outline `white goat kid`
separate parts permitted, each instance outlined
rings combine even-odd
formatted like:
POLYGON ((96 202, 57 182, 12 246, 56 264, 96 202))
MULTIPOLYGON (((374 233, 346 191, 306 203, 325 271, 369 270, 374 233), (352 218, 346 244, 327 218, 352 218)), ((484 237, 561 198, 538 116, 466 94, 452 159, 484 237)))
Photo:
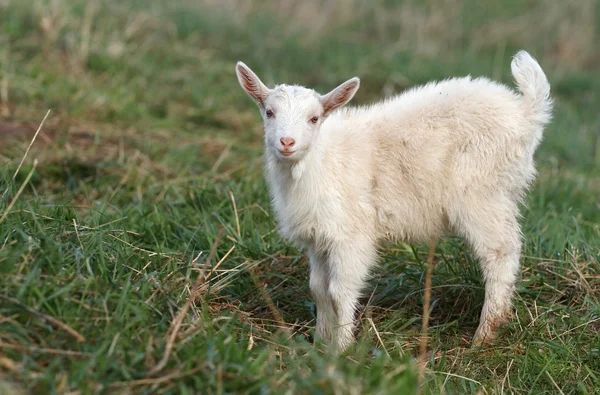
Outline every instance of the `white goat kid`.
POLYGON ((300 86, 278 85, 270 89, 243 63, 237 62, 236 71, 240 85, 257 104, 264 120, 266 176, 282 235, 307 249, 310 263, 310 288, 317 305, 317 336, 327 339, 339 353, 352 343, 355 309, 369 271, 377 261, 377 242, 383 238, 421 243, 449 233, 463 235, 480 261, 485 281, 485 299, 474 343, 487 343, 496 338, 498 327, 511 317, 511 302, 518 274, 521 243, 518 205, 536 174, 533 161, 534 152, 542 137, 543 127, 551 120, 550 86, 539 64, 524 50, 515 55, 511 67, 519 92, 484 78, 457 78, 427 84, 371 106, 336 110, 350 101, 359 88, 359 78, 352 78, 326 95, 300 86))

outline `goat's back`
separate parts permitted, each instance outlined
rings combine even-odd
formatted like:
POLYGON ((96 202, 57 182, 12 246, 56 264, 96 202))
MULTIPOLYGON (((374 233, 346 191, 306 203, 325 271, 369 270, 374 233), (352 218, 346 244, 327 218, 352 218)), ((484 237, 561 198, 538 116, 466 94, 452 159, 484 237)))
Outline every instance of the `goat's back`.
POLYGON ((447 211, 467 197, 486 199, 489 194, 506 195, 507 199, 518 200, 535 174, 533 163, 534 138, 540 126, 527 119, 521 96, 508 88, 484 78, 473 79, 466 77, 431 83, 404 93, 378 106, 371 107, 364 115, 365 121, 370 127, 362 133, 368 133, 373 141, 373 200, 378 212, 378 221, 383 232, 404 239, 426 240, 433 234, 444 233, 448 225, 447 211))

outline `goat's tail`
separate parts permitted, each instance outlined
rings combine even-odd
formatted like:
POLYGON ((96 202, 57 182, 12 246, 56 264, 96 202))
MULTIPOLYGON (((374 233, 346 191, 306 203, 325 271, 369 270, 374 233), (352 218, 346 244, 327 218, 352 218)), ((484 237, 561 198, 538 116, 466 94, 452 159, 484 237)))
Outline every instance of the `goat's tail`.
POLYGON ((527 115, 535 122, 541 125, 545 125, 551 121, 553 102, 550 96, 550 85, 544 72, 536 60, 524 50, 520 50, 513 58, 511 65, 511 70, 519 90, 523 96, 523 102, 527 115))

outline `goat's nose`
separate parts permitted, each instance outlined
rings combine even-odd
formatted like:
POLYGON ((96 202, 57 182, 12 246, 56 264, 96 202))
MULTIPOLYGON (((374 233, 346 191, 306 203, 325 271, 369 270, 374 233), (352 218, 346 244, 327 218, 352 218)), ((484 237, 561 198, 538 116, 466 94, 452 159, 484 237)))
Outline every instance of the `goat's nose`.
POLYGON ((281 145, 285 148, 290 148, 294 146, 295 142, 296 141, 292 138, 286 137, 282 137, 280 140, 281 145))

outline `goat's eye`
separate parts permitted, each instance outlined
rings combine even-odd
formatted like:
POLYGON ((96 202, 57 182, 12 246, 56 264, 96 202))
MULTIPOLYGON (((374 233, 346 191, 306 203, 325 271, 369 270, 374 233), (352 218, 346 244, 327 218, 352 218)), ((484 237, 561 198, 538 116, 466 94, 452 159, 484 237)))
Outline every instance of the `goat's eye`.
POLYGON ((313 117, 308 121, 314 124, 316 124, 318 122, 319 118, 318 116, 315 116, 313 117))
POLYGON ((273 118, 274 116, 274 112, 271 110, 267 110, 266 113, 267 118, 273 118))

